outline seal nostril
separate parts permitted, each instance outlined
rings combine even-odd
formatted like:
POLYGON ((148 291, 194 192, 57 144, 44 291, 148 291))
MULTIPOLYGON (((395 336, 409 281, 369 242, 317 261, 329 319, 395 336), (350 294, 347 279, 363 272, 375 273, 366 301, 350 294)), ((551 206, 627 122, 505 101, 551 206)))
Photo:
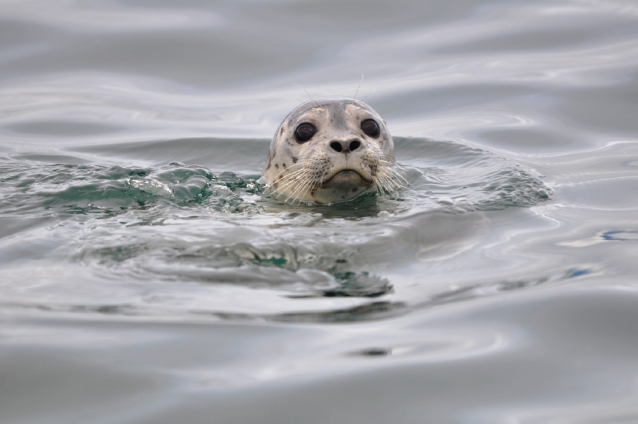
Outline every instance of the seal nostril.
POLYGON ((350 143, 349 148, 350 151, 354 151, 360 147, 361 146, 361 142, 357 140, 355 140, 350 143))
POLYGON ((338 141, 334 141, 330 143, 330 147, 334 150, 338 152, 342 152, 343 148, 341 144, 342 143, 336 142, 338 141))

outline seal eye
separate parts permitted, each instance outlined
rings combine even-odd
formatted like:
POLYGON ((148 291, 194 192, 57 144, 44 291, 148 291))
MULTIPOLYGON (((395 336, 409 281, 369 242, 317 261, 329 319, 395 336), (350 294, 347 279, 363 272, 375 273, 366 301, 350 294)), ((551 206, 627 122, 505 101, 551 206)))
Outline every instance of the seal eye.
POLYGON ((310 140, 314 136, 317 131, 313 125, 309 123, 303 123, 299 125, 295 131, 295 137, 298 143, 304 143, 310 140))
POLYGON ((374 138, 378 137, 380 133, 380 129, 377 123, 372 119, 367 119, 361 123, 361 128, 364 133, 369 136, 374 138))

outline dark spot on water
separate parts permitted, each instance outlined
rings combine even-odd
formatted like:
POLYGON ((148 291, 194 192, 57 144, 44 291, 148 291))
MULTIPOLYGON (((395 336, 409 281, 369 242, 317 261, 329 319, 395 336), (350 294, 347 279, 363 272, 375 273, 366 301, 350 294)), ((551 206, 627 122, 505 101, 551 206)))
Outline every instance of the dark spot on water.
POLYGON ((95 311, 99 313, 108 314, 118 314, 122 311, 119 305, 104 305, 96 308, 95 311))
POLYGON ((270 317, 270 320, 284 322, 355 322, 384 319, 395 316, 401 315, 409 310, 408 305, 402 302, 373 302, 371 303, 339 310, 333 310, 326 312, 312 312, 286 313, 277 315, 270 317))
POLYGON ((371 349, 367 349, 357 352, 355 352, 356 355, 365 356, 387 356, 391 354, 392 350, 391 349, 377 348, 369 348, 371 349))
POLYGON ((565 276, 567 278, 574 278, 590 274, 591 272, 590 270, 586 269, 572 269, 567 272, 565 276))
POLYGON ((608 231, 602 234, 602 239, 609 241, 638 241, 638 231, 634 230, 611 230, 613 231, 608 231))

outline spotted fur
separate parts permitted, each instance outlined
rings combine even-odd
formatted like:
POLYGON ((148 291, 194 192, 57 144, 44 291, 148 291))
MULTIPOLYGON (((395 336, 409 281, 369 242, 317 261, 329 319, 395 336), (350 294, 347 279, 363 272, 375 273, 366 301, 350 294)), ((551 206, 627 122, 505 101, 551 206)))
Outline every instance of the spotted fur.
POLYGON ((362 101, 349 98, 323 98, 311 100, 299 106, 290 113, 278 128, 272 141, 263 176, 268 186, 268 194, 280 200, 322 204, 349 200, 368 190, 391 191, 404 186, 407 182, 396 166, 393 141, 385 123, 375 111, 362 101), (300 143, 295 137, 296 128, 303 123, 310 123, 318 130, 309 141, 300 143), (361 130, 361 122, 368 119, 375 119, 381 131, 377 137, 370 137, 361 130), (353 141, 359 141, 359 145, 351 150, 336 151, 330 144, 336 142, 351 147, 353 141))

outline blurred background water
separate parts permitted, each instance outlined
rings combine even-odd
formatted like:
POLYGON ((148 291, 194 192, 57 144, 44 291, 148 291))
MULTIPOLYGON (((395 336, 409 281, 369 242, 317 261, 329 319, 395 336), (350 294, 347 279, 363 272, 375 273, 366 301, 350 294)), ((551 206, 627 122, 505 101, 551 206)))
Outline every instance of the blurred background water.
POLYGON ((2 423, 507 423, 638 423, 638 68, 638 6, 631 0, 503 1, 394 1, 271 0, 267 1, 0 0, 0 414, 2 423), (397 155, 411 186, 391 196, 370 196, 330 207, 280 205, 262 197, 258 180, 273 131, 289 111, 310 95, 354 96, 363 73, 359 95, 383 116, 395 138, 397 155))

